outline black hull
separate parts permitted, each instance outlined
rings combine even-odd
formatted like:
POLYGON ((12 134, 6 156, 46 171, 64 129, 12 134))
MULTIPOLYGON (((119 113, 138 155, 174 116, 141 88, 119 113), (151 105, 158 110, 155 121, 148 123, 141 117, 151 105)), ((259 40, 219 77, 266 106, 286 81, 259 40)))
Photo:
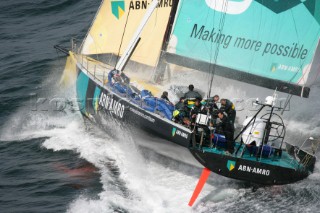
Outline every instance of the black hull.
POLYGON ((189 149, 193 155, 203 166, 207 168, 213 172, 223 176, 235 179, 266 185, 279 185, 292 183, 306 178, 310 173, 302 167, 296 170, 272 165, 244 159, 231 156, 207 152, 203 152, 202 150, 194 149, 189 149), (235 168, 230 168, 231 163, 235 168))
POLYGON ((108 132, 108 126, 106 126, 104 121, 114 119, 124 124, 125 128, 128 128, 128 124, 151 133, 169 141, 188 148, 193 155, 203 166, 216 173, 231 178, 266 185, 276 185, 292 183, 303 179, 309 175, 311 167, 313 168, 314 164, 307 169, 303 166, 293 169, 241 158, 223 155, 211 152, 206 152, 192 147, 192 141, 191 143, 192 134, 190 130, 177 124, 154 113, 149 112, 141 108, 137 103, 133 103, 128 99, 119 95, 103 85, 100 81, 95 79, 90 73, 83 72, 78 68, 77 89, 77 94, 79 106, 82 114, 104 129, 108 132), (234 164, 234 168, 230 169, 230 164, 234 164))
POLYGON ((137 104, 129 101, 129 99, 120 96, 109 88, 103 86, 100 81, 95 80, 91 75, 78 70, 77 87, 77 96, 82 115, 88 118, 92 121, 108 131, 108 126, 105 125, 103 121, 107 121, 113 119, 119 121, 124 124, 125 128, 127 128, 128 124, 151 133, 169 141, 187 148, 190 146, 191 136, 191 131, 188 129, 167 119, 163 118, 159 115, 152 113, 140 108, 137 104))

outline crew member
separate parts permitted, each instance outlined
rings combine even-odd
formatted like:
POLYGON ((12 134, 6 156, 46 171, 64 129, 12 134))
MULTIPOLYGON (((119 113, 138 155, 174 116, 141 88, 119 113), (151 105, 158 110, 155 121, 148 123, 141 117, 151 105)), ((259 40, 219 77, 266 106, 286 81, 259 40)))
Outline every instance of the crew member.
POLYGON ((208 99, 207 107, 209 108, 209 111, 211 115, 212 120, 213 119, 217 119, 217 113, 219 109, 218 105, 217 104, 219 100, 219 95, 217 95, 213 96, 214 97, 208 99))
POLYGON ((236 113, 235 107, 233 103, 229 100, 227 99, 221 99, 220 104, 221 102, 221 110, 223 110, 228 115, 228 119, 232 122, 233 125, 235 123, 236 113))
POLYGON ((161 96, 161 98, 169 102, 170 102, 168 98, 168 92, 166 91, 165 90, 161 96))
POLYGON ((112 85, 117 82, 123 85, 128 85, 130 82, 130 78, 124 74, 125 73, 119 71, 119 70, 114 69, 110 71, 108 75, 108 83, 109 81, 110 85, 112 85))
POLYGON ((122 72, 121 71, 120 76, 124 84, 129 85, 130 83, 130 79, 127 75, 126 76, 124 72, 122 72))
POLYGON ((116 82, 115 81, 116 76, 119 76, 119 71, 115 69, 113 70, 111 70, 108 75, 108 82, 111 86, 112 85, 116 82))
POLYGON ((205 105, 201 104, 201 100, 200 98, 196 98, 195 103, 190 112, 191 118, 191 126, 190 126, 193 131, 195 135, 196 142, 199 142, 203 144, 201 145, 209 145, 210 143, 211 138, 210 131, 208 127, 208 123, 201 123, 204 122, 203 117, 201 117, 200 121, 202 121, 200 123, 196 123, 197 116, 199 116, 199 114, 203 114, 204 115, 200 115, 205 117, 207 118, 206 121, 208 121, 208 117, 206 117, 208 114, 208 109, 205 105), (203 140, 202 142, 200 141, 203 140))
POLYGON ((187 99, 191 99, 200 98, 198 99, 202 100, 202 97, 198 92, 194 91, 194 87, 191 83, 188 88, 189 88, 189 91, 188 92, 184 94, 184 97, 187 99))
POLYGON ((120 74, 120 71, 115 69, 113 70, 111 70, 108 75, 108 82, 109 86, 110 86, 116 90, 116 92, 117 92, 123 95, 130 95, 128 96, 134 98, 136 94, 131 90, 130 85, 130 78, 126 76, 122 71, 120 74))
POLYGON ((173 118, 172 120, 177 123, 183 124, 183 119, 189 115, 188 113, 188 109, 185 103, 185 97, 181 97, 179 101, 175 106, 175 110, 173 112, 173 118))
POLYGON ((225 154, 233 154, 234 150, 234 139, 233 141, 234 135, 234 125, 230 119, 228 118, 230 117, 225 116, 224 112, 221 110, 219 110, 218 115, 219 118, 221 122, 216 126, 221 127, 222 131, 225 136, 227 143, 227 153, 225 154))
POLYGON ((185 102, 185 97, 181 97, 178 103, 175 104, 175 109, 180 111, 181 110, 185 110, 186 105, 185 102))
POLYGON ((217 106, 217 102, 218 103, 220 98, 219 95, 215 95, 214 97, 213 95, 213 100, 211 104, 212 106, 210 107, 214 110, 218 110, 220 108, 217 106))
POLYGON ((197 114, 201 113, 202 114, 207 114, 207 110, 205 106, 201 105, 201 100, 200 98, 196 98, 195 103, 190 112, 191 121, 192 125, 195 125, 195 121, 196 121, 197 114))

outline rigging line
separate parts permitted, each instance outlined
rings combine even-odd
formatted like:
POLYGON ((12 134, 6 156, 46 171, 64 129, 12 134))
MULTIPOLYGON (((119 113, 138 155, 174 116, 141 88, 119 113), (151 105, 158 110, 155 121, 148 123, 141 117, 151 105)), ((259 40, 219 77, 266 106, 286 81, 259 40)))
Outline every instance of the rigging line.
POLYGON ((291 99, 293 95, 292 94, 288 94, 286 101, 283 108, 281 112, 281 114, 282 116, 284 112, 289 104, 291 99))
MULTIPOLYGON (((307 56, 304 60, 300 59, 300 69, 295 72, 295 73, 288 82, 291 83, 293 80, 298 74, 298 73, 302 72, 302 76, 301 77, 297 83, 299 84, 301 80, 303 80, 305 75, 310 73, 310 69, 309 72, 307 72, 303 73, 303 66, 302 68, 303 62, 306 60, 307 56)), ((296 21, 294 17, 292 9, 290 10, 291 12, 292 18, 294 23, 295 31, 298 39, 298 43, 300 43, 298 33, 296 22, 296 21)), ((310 50, 309 53, 307 54, 310 54, 310 50)), ((315 39, 317 38, 316 36, 315 39)), ((305 81, 304 83, 306 83, 305 81)))
POLYGON ((312 83, 309 84, 309 87, 313 86, 317 81, 318 77, 319 79, 320 73, 320 65, 318 65, 316 69, 315 67, 315 70, 318 70, 316 74, 314 79, 313 79, 312 83))
POLYGON ((120 54, 120 51, 122 46, 123 40, 125 34, 126 28, 128 21, 128 20, 130 13, 131 9, 129 6, 129 10, 126 18, 126 22, 124 28, 123 34, 122 35, 121 40, 118 51, 117 56, 116 62, 114 66, 114 69, 116 69, 116 66, 118 62, 120 57, 119 58, 120 54))
MULTIPOLYGON (((291 8, 290 10, 291 14, 294 24, 296 34, 298 41, 298 43, 300 43, 297 28, 295 19, 293 14, 293 10, 291 8)), ((301 70, 298 70, 289 81, 289 83, 294 79, 299 72, 301 70)), ((300 59, 300 68, 302 71, 302 63, 300 59)))
POLYGON ((59 64, 60 62, 62 67, 63 66, 63 62, 59 54, 59 52, 56 48, 56 55, 57 53, 59 64))
MULTIPOLYGON (((209 56, 210 54, 210 61, 211 63, 212 53, 213 42, 211 42, 211 45, 205 45, 207 42, 208 41, 204 40, 202 42, 204 45, 204 47, 208 54, 209 56)), ((206 21, 211 17, 210 14, 212 10, 210 10, 212 9, 208 7, 205 21, 206 21)), ((213 11, 212 24, 213 22, 212 26, 214 29, 214 23, 216 12, 214 9, 213 11)))
MULTIPOLYGON (((211 70, 212 64, 213 52, 214 44, 212 43, 210 47, 210 62, 209 67, 208 78, 209 80, 212 74, 212 68, 211 70)), ((211 95, 211 88, 210 84, 211 85, 210 81, 208 81, 208 91, 209 89, 207 96, 208 94, 208 99, 211 95)), ((216 15, 217 11, 215 10, 214 9, 213 23, 215 23, 216 15)), ((215 0, 214 5, 215 3, 214 7, 216 7, 217 2, 215 0)), ((214 24, 213 25, 214 27, 214 24)))
POLYGON ((319 66, 315 69, 318 69, 317 75, 316 75, 312 84, 310 85, 313 85, 316 81, 320 75, 320 65, 317 65, 319 66))
MULTIPOLYGON (((211 73, 212 56, 214 54, 212 54, 213 52, 213 41, 210 46, 209 55, 210 53, 209 69, 209 71, 207 73, 207 79, 210 79, 211 73)), ((210 80, 208 80, 207 85, 208 90, 207 93, 207 98, 211 97, 210 96, 210 80)), ((215 21, 216 11, 215 9, 213 15, 212 19, 213 27, 214 29, 215 23, 214 25, 215 21)), ((213 3, 215 4, 214 7, 216 7, 216 2, 213 3)), ((210 12, 210 10, 208 10, 208 15, 210 12)))
POLYGON ((105 1, 106 0, 103 0, 100 5, 95 15, 94 19, 91 23, 89 29, 86 34, 85 39, 84 38, 79 48, 79 50, 82 50, 84 44, 93 26, 98 15, 99 14, 103 4, 105 1))
MULTIPOLYGON (((155 17, 154 20, 155 18, 153 29, 154 30, 156 29, 158 21, 158 7, 156 7, 153 13, 155 17)), ((143 45, 144 44, 147 42, 148 42, 149 39, 148 38, 144 39, 146 38, 140 40, 143 40, 139 42, 139 47, 140 49, 143 45)), ((136 52, 139 50, 138 47, 135 49, 135 53, 136 52)), ((135 54, 135 56, 139 56, 138 54, 135 54)), ((142 56, 144 55, 140 55, 140 58, 142 56)), ((151 29, 151 25, 150 23, 150 27, 151 29)), ((156 69, 156 67, 153 68, 156 69)), ((151 21, 151 18, 150 19, 151 21)))
MULTIPOLYGON (((318 37, 316 36, 315 37, 315 38, 312 43, 313 44, 315 43, 318 38, 318 43, 316 47, 315 52, 316 53, 318 48, 320 48, 320 41, 318 37)), ((303 74, 298 83, 300 83, 300 81, 304 79, 304 76, 310 73, 311 69, 311 66, 309 72, 307 72, 303 73, 303 74)), ((312 65, 314 60, 316 56, 314 54, 312 61, 311 60, 311 65, 312 65)), ((320 32, 320 28, 317 34, 318 35, 320 32)), ((316 77, 314 81, 311 85, 310 83, 311 86, 316 80, 316 77)), ((308 53, 309 56, 310 52, 310 50, 308 53)), ((317 75, 318 78, 319 74, 319 72, 317 75)), ((298 74, 296 73, 294 77, 298 74)), ((310 49, 313 47, 308 48, 310 49)), ((301 66, 302 68, 302 65, 301 66)), ((319 68, 319 65, 318 66, 319 68)))
MULTIPOLYGON (((154 67, 153 68, 152 75, 150 77, 150 81, 152 81, 157 70, 158 65, 162 54, 162 49, 161 47, 160 52, 156 60, 156 63, 154 67)), ((156 11, 155 14, 155 20, 154 29, 156 28, 158 21, 158 7, 154 10, 156 11)), ((166 42, 165 40, 167 28, 164 34, 162 43, 166 42)), ((165 70, 167 70, 168 69, 166 65, 165 68, 166 66, 165 70)), ((168 23, 170 19, 170 18, 169 16, 168 23)), ((170 71, 171 70, 167 71, 170 72, 170 71)), ((166 78, 165 80, 167 80, 166 78)), ((171 14, 171 11, 170 12, 171 14)))
MULTIPOLYGON (((214 45, 212 41, 211 43, 209 52, 210 56, 209 71, 208 73, 207 71, 207 79, 210 79, 211 73, 212 56, 213 54, 212 55, 213 51, 213 45, 214 45)), ((212 19, 213 27, 214 28, 215 19, 216 11, 215 9, 214 12, 212 19)), ((210 88, 210 81, 207 82, 207 87, 210 88)), ((207 18, 208 18, 210 11, 209 9, 207 13, 207 18)), ((210 96, 208 92, 207 97, 208 99, 210 96)), ((216 7, 216 1, 213 3, 215 4, 214 7, 216 7)))
MULTIPOLYGON (((303 62, 307 60, 307 56, 304 60, 300 59, 300 69, 296 71, 296 73, 292 76, 290 80, 287 81, 290 83, 291 83, 296 76, 297 76, 299 72, 300 74, 300 70, 302 72, 302 76, 301 77, 297 83, 298 85, 300 82, 300 81, 304 80, 306 74, 308 75, 310 73, 311 69, 311 66, 308 72, 303 73, 303 62)), ((298 43, 300 43, 298 33, 296 22, 295 18, 294 17, 292 9, 290 10, 291 12, 292 18, 294 23, 296 34, 298 39, 298 43)), ((313 42, 312 43, 313 45, 314 43, 317 38, 317 36, 315 36, 315 38, 313 42)), ((302 82, 304 83, 303 87, 305 86, 306 82, 302 82)), ((307 53, 310 54, 310 51, 307 53)), ((308 80, 307 78, 306 80, 308 80)), ((312 85, 311 83, 310 85, 312 85)), ((302 89, 303 91, 303 88, 302 89)), ((282 112, 283 114, 283 111, 282 112)))
MULTIPOLYGON (((210 47, 210 54, 211 52, 210 57, 209 70, 208 75, 208 79, 211 79, 210 77, 212 76, 212 63, 213 43, 212 43, 210 47)), ((208 99, 211 95, 211 92, 212 84, 211 80, 209 80, 208 83, 208 90, 207 97, 208 99)), ((214 11, 213 21, 213 25, 214 25, 215 15, 216 15, 216 11, 214 11)), ((216 2, 215 0, 215 5, 214 5, 216 8, 216 2)), ((219 32, 219 29, 218 30, 219 32)))
MULTIPOLYGON (((304 60, 300 59, 300 70, 298 70, 288 82, 290 83, 297 75, 301 69, 303 75, 302 76, 299 81, 298 83, 303 79, 304 79, 305 74, 306 74, 308 73, 303 73, 302 67, 303 63, 306 59, 307 58, 306 56, 304 60)), ((298 33, 296 22, 296 21, 293 14, 292 9, 290 9, 293 21, 294 21, 295 30, 297 35, 298 41, 298 43, 300 43, 298 33)), ((317 38, 317 37, 316 35, 313 43, 312 41, 312 45, 314 43, 317 38)), ((307 53, 310 54, 310 51, 307 53)), ((308 74, 310 72, 309 70, 308 74)))
MULTIPOLYGON (((313 59, 311 62, 309 71, 303 72, 302 64, 303 66, 302 61, 300 65, 300 70, 299 70, 296 72, 295 73, 291 79, 290 78, 289 83, 296 77, 299 72, 301 70, 302 71, 302 75, 297 83, 300 83, 303 79, 304 81, 304 76, 309 74, 311 70, 311 66, 313 62, 313 59)), ((310 51, 309 51, 307 55, 311 54, 310 53, 310 51)), ((306 58, 303 60, 305 61, 307 57, 306 55, 306 58)), ((305 81, 304 83, 306 83, 305 81)))
MULTIPOLYGON (((263 8, 261 7, 259 7, 260 11, 259 12, 255 11, 254 12, 259 14, 260 16, 258 28, 256 36, 256 39, 259 40, 259 35, 261 35, 261 29, 262 23, 263 21, 264 23, 263 18, 267 16, 263 16, 264 13, 262 12, 263 8)), ((249 68, 248 73, 252 73, 252 69, 253 71, 252 67, 254 62, 254 57, 255 59, 256 54, 259 54, 255 51, 253 54, 250 66, 250 70, 249 68)), ((257 17, 259 16, 257 15, 256 15, 257 17)))
MULTIPOLYGON (((225 19, 227 11, 228 5, 228 1, 225 1, 222 9, 224 9, 224 12, 221 18, 220 17, 219 29, 220 33, 218 41, 216 48, 214 59, 214 63, 213 67, 212 72, 210 83, 208 95, 211 96, 211 92, 213 81, 214 76, 216 69, 216 65, 219 52, 220 45, 221 43, 220 38, 221 40, 221 33, 222 33, 225 22, 225 19)), ((211 64, 210 65, 211 67, 211 64)))

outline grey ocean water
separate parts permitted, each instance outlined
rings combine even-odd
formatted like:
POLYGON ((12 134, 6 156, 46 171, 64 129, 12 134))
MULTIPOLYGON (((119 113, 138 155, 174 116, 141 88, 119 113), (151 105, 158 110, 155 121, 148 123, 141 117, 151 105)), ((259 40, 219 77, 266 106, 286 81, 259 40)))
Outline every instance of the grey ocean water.
MULTIPOLYGON (((116 123, 112 123, 114 133, 122 136, 115 139, 84 121, 78 111, 74 109, 74 88, 61 89, 58 83, 64 67, 65 57, 54 50, 53 45, 57 44, 69 46, 70 37, 83 38, 100 4, 99 0, 78 1, 74 0, 20 0, 18 1, 0 1, 0 141, 0 212, 188 212, 320 212, 320 165, 318 161, 314 174, 297 183, 283 186, 264 187, 256 188, 244 183, 212 174, 197 203, 192 209, 187 204, 202 168, 195 162, 186 150, 139 132, 130 132, 116 123), (57 110, 56 106, 48 103, 48 108, 35 108, 35 98, 61 98, 66 101, 64 110, 57 110)), ((320 137, 320 114, 319 85, 314 85, 309 99, 293 98, 290 107, 290 111, 285 113, 285 121, 289 129, 287 139, 297 144, 310 135, 320 137)), ((215 86, 214 92, 228 98, 237 97, 247 98, 268 96, 272 91, 228 80, 222 80, 217 77, 214 82, 215 86)), ((172 78, 174 83, 181 84, 193 81, 199 88, 206 74, 191 74, 172 78)), ((238 113, 240 121, 246 116, 246 111, 238 113)))

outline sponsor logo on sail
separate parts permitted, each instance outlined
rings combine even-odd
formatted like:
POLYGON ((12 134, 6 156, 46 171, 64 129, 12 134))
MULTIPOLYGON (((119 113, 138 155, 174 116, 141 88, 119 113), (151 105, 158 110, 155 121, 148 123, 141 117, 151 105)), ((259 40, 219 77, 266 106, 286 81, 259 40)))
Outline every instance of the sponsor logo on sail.
POLYGON ((123 15, 125 11, 125 1, 123 0, 117 0, 115 1, 111 1, 112 14, 118 19, 120 19, 123 15))
MULTIPOLYGON (((129 8, 129 10, 142 10, 147 9, 150 3, 146 0, 138 0, 134 1, 130 1, 129 8)), ((174 0, 159 0, 158 3, 158 8, 163 8, 172 7, 173 1, 174 0)))
POLYGON ((228 160, 227 165, 228 170, 231 171, 235 168, 236 162, 234 161, 228 160))
POLYGON ((177 128, 176 130, 175 126, 172 130, 172 137, 174 137, 176 133, 177 128))

